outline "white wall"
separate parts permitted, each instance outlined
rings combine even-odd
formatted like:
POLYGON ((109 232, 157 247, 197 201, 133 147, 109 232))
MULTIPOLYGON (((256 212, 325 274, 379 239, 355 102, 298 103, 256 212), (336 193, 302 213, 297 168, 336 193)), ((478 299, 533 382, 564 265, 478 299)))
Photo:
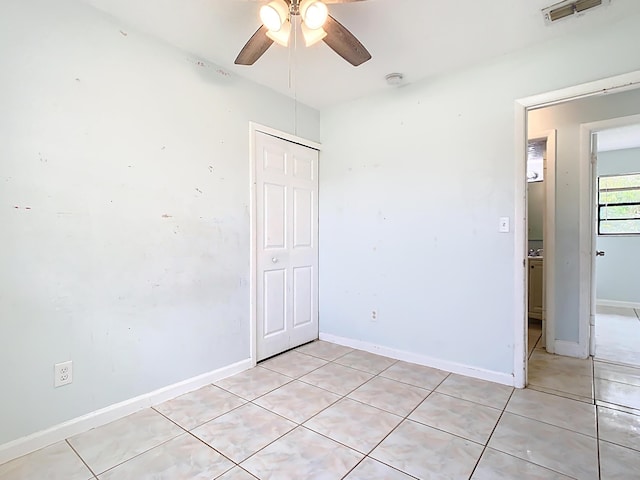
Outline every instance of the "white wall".
MULTIPOLYGON (((598 258, 596 275, 597 279, 597 299, 602 300, 629 303, 640 305, 640 236, 598 236, 597 241, 597 249, 605 251, 606 255, 598 258)), ((607 175, 640 172, 640 148, 602 152, 598 153, 598 175, 607 175)))
POLYGON ((321 332, 380 345, 433 358, 512 375, 514 362, 514 304, 514 235, 498 233, 499 216, 514 216, 515 199, 514 128, 514 104, 518 98, 640 69, 640 58, 633 53, 640 39, 637 15, 584 35, 572 36, 467 70, 418 83, 321 111, 321 138, 323 145, 320 179, 320 298, 321 332), (369 312, 378 308, 379 317, 374 323, 369 312), (607 58, 606 62, 593 61, 598 58, 607 58))
POLYGON ((580 159, 580 124, 615 118, 640 113, 640 89, 626 92, 582 99, 533 111, 529 115, 530 132, 557 129, 556 184, 556 259, 555 263, 556 305, 556 339, 570 342, 577 342, 580 321, 587 322, 579 317, 579 301, 578 297, 580 276, 579 249, 579 231, 580 187, 579 183, 580 159))
MULTIPOLYGON (((4 369, 0 399, 0 444, 100 408, 227 365, 249 357, 249 120, 293 132, 294 102, 271 91, 217 71, 216 65, 197 65, 198 59, 129 30, 84 4, 70 0, 6 0, 0 3, 0 308, 0 363, 4 369), (53 363, 71 359, 74 363, 74 383, 68 387, 53 389, 53 363)), ((319 112, 300 106, 298 113, 298 134, 314 141, 319 137, 319 112)))

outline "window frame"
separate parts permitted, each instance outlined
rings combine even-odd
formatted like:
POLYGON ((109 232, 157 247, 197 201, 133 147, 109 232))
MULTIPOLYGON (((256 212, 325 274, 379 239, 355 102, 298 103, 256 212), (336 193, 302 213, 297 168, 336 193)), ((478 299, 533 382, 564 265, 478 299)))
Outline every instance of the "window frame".
MULTIPOLYGON (((640 199, 636 202, 613 203, 601 203, 601 193, 603 193, 603 189, 601 187, 601 179, 604 178, 618 177, 637 176, 640 178, 640 172, 629 172, 625 173, 621 173, 604 175, 597 175, 597 236, 640 236, 640 232, 619 232, 614 233, 606 232, 602 232, 601 224, 603 221, 614 222, 620 222, 636 220, 640 222, 640 218, 616 218, 614 219, 602 218, 601 212, 604 208, 612 206, 635 206, 640 207, 640 199)), ((621 191, 636 191, 640 192, 640 183, 637 187, 633 187, 617 189, 604 189, 604 192, 621 191)))

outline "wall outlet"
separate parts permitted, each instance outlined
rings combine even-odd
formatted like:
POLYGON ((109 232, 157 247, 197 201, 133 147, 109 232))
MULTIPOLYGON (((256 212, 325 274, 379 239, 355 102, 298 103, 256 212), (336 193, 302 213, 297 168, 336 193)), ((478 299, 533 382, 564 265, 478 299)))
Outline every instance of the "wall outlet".
POLYGON ((371 320, 373 321, 377 321, 378 315, 378 311, 375 309, 371 311, 371 320))
POLYGON ((66 361, 68 362, 59 363, 54 365, 54 387, 58 387, 72 383, 72 372, 73 374, 72 365, 72 361, 66 361))

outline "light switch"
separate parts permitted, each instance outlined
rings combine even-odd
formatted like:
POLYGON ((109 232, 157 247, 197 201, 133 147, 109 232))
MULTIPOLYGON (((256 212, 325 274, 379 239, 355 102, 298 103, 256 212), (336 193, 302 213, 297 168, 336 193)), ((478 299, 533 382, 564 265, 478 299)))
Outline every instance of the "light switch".
POLYGON ((499 222, 499 232, 504 233, 508 233, 510 230, 510 218, 508 217, 500 217, 499 222))

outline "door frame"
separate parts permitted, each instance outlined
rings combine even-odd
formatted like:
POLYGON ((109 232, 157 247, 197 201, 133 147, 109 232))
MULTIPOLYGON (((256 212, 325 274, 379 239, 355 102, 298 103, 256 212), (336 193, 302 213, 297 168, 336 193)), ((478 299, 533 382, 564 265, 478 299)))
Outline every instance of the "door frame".
MULTIPOLYGON (((259 132, 293 143, 321 151, 321 144, 313 141, 253 122, 249 122, 249 136, 250 201, 249 205, 250 225, 250 310, 249 314, 250 328, 250 355, 252 366, 257 365, 257 260, 257 205, 256 188, 257 184, 256 177, 256 154, 255 156, 256 134, 259 132)), ((318 189, 318 203, 319 201, 319 187, 318 189)))
POLYGON ((580 325, 580 344, 585 341, 588 354, 593 354, 595 344, 591 345, 592 319, 595 315, 593 309, 596 303, 596 263, 595 251, 597 244, 597 193, 596 189, 597 171, 597 152, 593 152, 592 135, 607 129, 622 127, 640 123, 640 114, 633 115, 586 123, 580 125, 580 255, 580 283, 579 306, 580 318, 586 319, 586 326, 580 325), (586 338, 582 339, 582 334, 586 335, 586 338))
MULTIPOLYGON (((640 70, 570 87, 556 90, 515 100, 514 111, 515 142, 514 195, 515 200, 514 211, 514 330, 514 387, 525 388, 527 381, 527 304, 526 291, 527 279, 526 258, 527 246, 526 201, 526 168, 528 133, 527 124, 527 115, 530 110, 591 96, 640 88, 640 70)), ((585 354, 588 350, 588 326, 580 322, 580 338, 585 354)), ((584 227, 584 215, 583 208, 587 210, 587 224, 589 223, 590 207, 586 198, 586 202, 581 200, 580 209, 581 234, 584 227)), ((580 181, 582 186, 584 172, 581 171, 580 181)), ((584 248, 582 234, 580 248, 584 248)), ((556 349, 556 353, 568 353, 556 349)), ((586 182, 590 181, 587 175, 586 182)))
MULTIPOLYGON (((544 205, 543 242, 544 247, 543 263, 544 261, 543 302, 544 339, 546 348, 549 353, 555 353, 555 278, 553 266, 555 259, 555 203, 556 181, 556 143, 557 129, 552 129, 544 131, 536 132, 528 135, 527 141, 546 139, 546 157, 544 167, 545 196, 544 205)), ((525 288, 525 300, 527 304, 525 310, 527 316, 525 328, 528 326, 528 275, 525 275, 527 284, 525 288)), ((528 208, 528 189, 524 189, 527 199, 526 204, 528 208)), ((525 232, 527 236, 526 243, 528 252, 528 227, 525 232)), ((528 344, 525 349, 528 353, 528 344)))

